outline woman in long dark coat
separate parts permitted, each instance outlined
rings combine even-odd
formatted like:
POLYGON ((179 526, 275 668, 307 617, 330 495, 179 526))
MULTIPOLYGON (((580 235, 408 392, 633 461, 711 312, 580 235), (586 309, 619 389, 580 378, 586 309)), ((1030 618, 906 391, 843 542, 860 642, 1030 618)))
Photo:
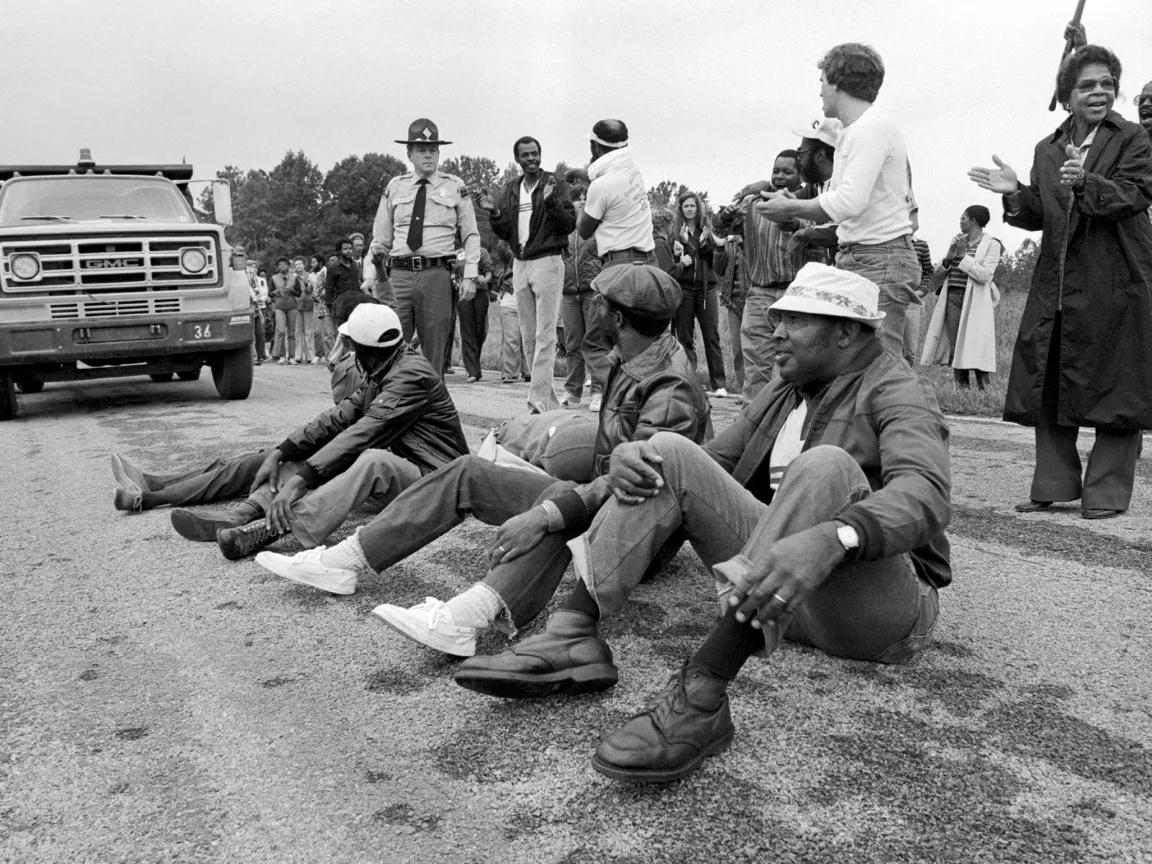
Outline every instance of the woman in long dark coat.
POLYGON ((1142 429, 1152 428, 1152 227, 1146 210, 1152 202, 1152 148, 1146 131, 1113 112, 1122 66, 1109 49, 1087 44, 1069 56, 1058 74, 1057 95, 1071 116, 1053 133, 1037 143, 1029 185, 1021 187, 1013 170, 994 156, 997 169, 973 168, 968 175, 983 188, 1004 195, 1005 223, 1028 230, 1043 230, 1041 249, 1015 347, 1003 418, 1036 428, 1036 463, 1029 501, 1015 506, 1021 512, 1045 510, 1054 502, 1080 499, 1083 518, 1096 519, 1121 515, 1129 506, 1142 429), (1083 478, 1075 441, 1081 425, 1095 428, 1096 437, 1083 478))

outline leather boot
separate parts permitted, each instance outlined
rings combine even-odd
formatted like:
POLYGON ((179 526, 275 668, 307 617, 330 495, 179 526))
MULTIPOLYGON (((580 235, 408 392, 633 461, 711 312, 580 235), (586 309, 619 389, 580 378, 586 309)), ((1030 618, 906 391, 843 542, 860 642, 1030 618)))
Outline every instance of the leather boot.
POLYGON ((665 689, 645 711, 637 715, 618 731, 602 740, 592 760, 593 766, 598 772, 617 780, 639 783, 662 783, 678 779, 696 770, 706 757, 722 752, 730 745, 734 732, 726 689, 728 682, 713 675, 702 667, 686 663, 671 678, 665 689))
POLYGON ((272 529, 264 518, 234 527, 223 527, 218 530, 215 538, 224 557, 230 560, 238 560, 254 553, 270 545, 284 535, 272 529))
POLYGON ((604 690, 618 682, 618 675, 609 646, 597 636, 597 620, 584 613, 562 609, 553 615, 542 632, 513 645, 509 650, 497 655, 473 657, 463 662, 452 677, 461 686, 484 694, 505 698, 533 698, 562 693, 576 694, 604 690))
POLYGON ((177 533, 189 540, 207 542, 216 540, 217 531, 222 528, 228 528, 245 525, 264 516, 262 509, 253 502, 245 500, 234 507, 192 510, 182 509, 173 509, 171 513, 172 524, 177 533))

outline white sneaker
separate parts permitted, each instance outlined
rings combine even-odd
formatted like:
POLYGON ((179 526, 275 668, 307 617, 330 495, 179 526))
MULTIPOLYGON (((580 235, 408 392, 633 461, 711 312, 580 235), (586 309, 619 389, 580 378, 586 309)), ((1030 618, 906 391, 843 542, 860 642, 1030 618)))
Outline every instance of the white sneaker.
POLYGON ((720 387, 713 391, 709 391, 708 395, 713 396, 719 398, 728 398, 729 395, 725 387, 720 387))
POLYGON ((596 394, 591 397, 588 407, 588 411, 591 412, 599 413, 602 403, 602 398, 600 394, 596 394))
POLYGON ((333 567, 323 564, 320 559, 327 547, 321 546, 290 556, 266 551, 258 553, 255 559, 256 563, 278 576, 334 594, 349 595, 355 593, 357 582, 357 571, 350 569, 333 567))
POLYGON ((390 604, 383 604, 372 610, 372 614, 389 627, 412 640, 446 654, 463 657, 470 657, 476 654, 476 628, 456 626, 452 621, 452 616, 447 604, 429 596, 424 602, 408 609, 390 604))

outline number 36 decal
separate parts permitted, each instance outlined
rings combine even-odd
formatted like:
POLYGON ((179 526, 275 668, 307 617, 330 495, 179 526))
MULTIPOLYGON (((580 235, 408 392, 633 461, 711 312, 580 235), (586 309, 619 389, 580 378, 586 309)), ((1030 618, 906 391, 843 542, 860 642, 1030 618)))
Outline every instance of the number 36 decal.
POLYGON ((212 338, 212 326, 210 323, 202 325, 198 324, 193 326, 192 331, 192 338, 198 340, 212 338))

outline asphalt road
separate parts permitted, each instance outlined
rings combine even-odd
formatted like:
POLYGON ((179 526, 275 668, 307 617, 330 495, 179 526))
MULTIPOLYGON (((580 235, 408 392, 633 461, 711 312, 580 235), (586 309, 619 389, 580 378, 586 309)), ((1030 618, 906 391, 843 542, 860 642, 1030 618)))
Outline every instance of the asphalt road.
MULTIPOLYGON (((621 669, 621 684, 603 696, 522 704, 484 699, 450 683, 451 662, 397 639, 368 616, 375 604, 449 596, 477 579, 490 528, 472 523, 342 599, 280 581, 250 562, 228 563, 211 544, 188 544, 173 533, 166 509, 127 515, 112 509, 109 453, 117 451, 150 470, 169 471, 271 444, 328 404, 327 377, 321 368, 263 366, 248 401, 220 402, 209 382, 160 384, 131 380, 53 386, 22 401, 20 418, 0 425, 0 585, 0 861, 141 861, 647 862, 652 861, 1152 861, 1152 457, 1146 447, 1130 515, 1105 522, 1084 522, 1075 507, 1021 517, 1010 506, 1027 495, 1031 432, 993 422, 953 422, 955 585, 944 592, 936 646, 912 666, 893 668, 835 660, 794 646, 748 668, 732 690, 736 743, 689 779, 661 790, 621 786, 594 774, 587 762, 598 737, 635 712, 710 629, 711 587, 690 550, 681 553, 671 573, 638 589, 627 611, 604 627, 621 669)), ((466 385, 456 376, 448 380, 474 446, 490 423, 522 411, 527 386, 466 385)), ((732 417, 733 404, 716 405, 717 429, 732 417)), ((503 638, 492 633, 480 650, 499 650, 503 638)))

